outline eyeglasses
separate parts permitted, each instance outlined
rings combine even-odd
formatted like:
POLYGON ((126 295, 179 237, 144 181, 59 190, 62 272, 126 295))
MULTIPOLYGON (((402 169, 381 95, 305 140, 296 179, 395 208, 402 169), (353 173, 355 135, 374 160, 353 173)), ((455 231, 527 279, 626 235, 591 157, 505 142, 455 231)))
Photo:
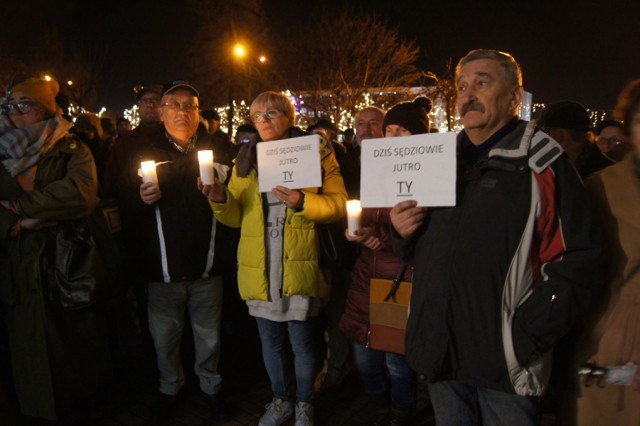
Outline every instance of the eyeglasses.
POLYGON ((257 123, 261 123, 265 121, 270 121, 279 116, 280 112, 276 110, 270 110, 266 112, 257 112, 252 115, 252 117, 253 121, 257 123))
POLYGON ((601 137, 596 140, 596 144, 599 145, 619 145, 623 143, 623 141, 619 139, 614 137, 610 138, 601 137))
POLYGON ((147 105, 155 106, 159 105, 160 101, 160 99, 156 98, 142 98, 137 101, 138 105, 149 106, 147 105))
POLYGON ((175 102, 167 102, 161 105, 163 107, 168 109, 172 111, 179 111, 177 110, 188 112, 190 113, 195 111, 199 109, 199 105, 195 104, 192 104, 180 103, 173 101, 175 102))
POLYGON ((23 101, 18 103, 5 103, 1 105, 2 110, 5 114, 9 114, 16 110, 23 114, 26 114, 30 112, 32 108, 37 102, 33 101, 23 101))

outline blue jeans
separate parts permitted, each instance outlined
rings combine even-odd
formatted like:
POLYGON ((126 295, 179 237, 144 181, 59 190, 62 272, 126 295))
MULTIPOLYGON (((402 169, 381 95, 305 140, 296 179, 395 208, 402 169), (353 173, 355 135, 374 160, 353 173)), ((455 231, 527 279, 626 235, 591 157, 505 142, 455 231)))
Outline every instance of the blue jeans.
POLYGON ((316 360, 313 341, 313 320, 278 322, 256 317, 259 333, 261 339, 263 359, 270 379, 274 396, 284 400, 291 400, 290 384, 287 378, 287 359, 284 349, 288 330, 289 339, 294 355, 294 363, 296 382, 296 400, 302 402, 311 402, 313 398, 316 360))
POLYGON ((369 348, 354 342, 353 347, 353 358, 361 379, 366 393, 370 396, 386 396, 389 391, 389 385, 387 379, 387 371, 390 381, 391 401, 394 406, 401 409, 409 408, 414 404, 416 392, 416 375, 410 367, 404 355, 388 352, 384 352, 369 348))
POLYGON ((160 376, 160 392, 170 395, 176 395, 184 384, 185 380, 181 362, 180 348, 184 326, 185 309, 188 309, 195 346, 195 361, 194 372, 199 377, 201 390, 207 394, 216 394, 220 389, 221 377, 217 370, 220 348, 220 326, 222 306, 223 284, 221 277, 211 277, 192 281, 176 283, 148 283, 148 303, 149 327, 156 351, 160 376))
POLYGON ((429 394, 435 413, 436 425, 460 426, 477 425, 482 424, 486 426, 510 425, 527 426, 539 425, 541 420, 540 401, 539 397, 522 396, 485 388, 481 388, 453 380, 428 384, 429 394))

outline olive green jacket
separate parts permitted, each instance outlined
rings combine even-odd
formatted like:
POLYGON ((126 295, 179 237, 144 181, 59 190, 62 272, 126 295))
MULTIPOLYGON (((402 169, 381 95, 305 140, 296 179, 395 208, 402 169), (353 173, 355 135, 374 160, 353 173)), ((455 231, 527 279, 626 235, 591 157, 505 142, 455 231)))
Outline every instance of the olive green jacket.
POLYGON ((45 243, 55 227, 36 230, 23 230, 16 236, 11 236, 12 227, 22 217, 60 221, 74 219, 88 215, 98 204, 96 169, 89 149, 74 136, 66 135, 59 140, 52 150, 43 155, 38 164, 33 191, 26 192, 4 168, 0 167, 0 200, 16 200, 17 213, 0 205, 0 301, 4 304, 5 318, 9 339, 15 388, 22 412, 27 415, 53 420, 59 412, 94 389, 86 389, 93 375, 100 370, 100 362, 86 349, 96 347, 96 335, 87 316, 79 312, 69 314, 61 312, 51 301, 51 290, 46 283, 48 272, 44 258, 45 243))

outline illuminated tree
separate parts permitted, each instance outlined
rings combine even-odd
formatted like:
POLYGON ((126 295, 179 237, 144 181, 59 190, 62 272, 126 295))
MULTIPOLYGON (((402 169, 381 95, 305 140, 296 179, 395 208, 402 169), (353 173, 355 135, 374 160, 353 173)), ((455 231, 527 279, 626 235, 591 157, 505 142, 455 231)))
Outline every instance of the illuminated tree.
POLYGON ((450 58, 443 73, 439 76, 432 72, 426 72, 425 77, 434 81, 435 85, 431 92, 431 96, 434 100, 434 104, 438 105, 443 108, 447 124, 446 129, 439 129, 442 131, 453 131, 456 126, 456 98, 455 69, 452 68, 452 60, 450 58))
POLYGON ((293 93, 299 97, 305 91, 308 99, 305 103, 308 109, 327 112, 337 124, 341 117, 353 117, 364 101, 376 103, 381 92, 390 90, 405 91, 422 76, 415 65, 420 51, 415 42, 403 40, 396 28, 389 27, 385 21, 374 15, 347 9, 337 13, 322 7, 310 25, 294 29, 292 33, 284 37, 282 47, 286 56, 286 66, 283 70, 283 75, 293 93))

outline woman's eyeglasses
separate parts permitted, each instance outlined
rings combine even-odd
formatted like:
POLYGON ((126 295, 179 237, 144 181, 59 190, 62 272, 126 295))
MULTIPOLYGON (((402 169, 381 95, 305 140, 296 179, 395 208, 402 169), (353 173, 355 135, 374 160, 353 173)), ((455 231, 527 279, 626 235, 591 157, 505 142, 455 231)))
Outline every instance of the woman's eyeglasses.
POLYGON ((276 110, 270 110, 266 112, 257 112, 252 115, 252 117, 253 121, 257 123, 261 123, 265 121, 270 121, 279 116, 280 112, 276 110))
POLYGON ((9 114, 14 111, 18 111, 23 114, 26 114, 30 112, 32 108, 37 102, 33 101, 23 101, 16 103, 5 103, 0 106, 4 114, 9 114))

